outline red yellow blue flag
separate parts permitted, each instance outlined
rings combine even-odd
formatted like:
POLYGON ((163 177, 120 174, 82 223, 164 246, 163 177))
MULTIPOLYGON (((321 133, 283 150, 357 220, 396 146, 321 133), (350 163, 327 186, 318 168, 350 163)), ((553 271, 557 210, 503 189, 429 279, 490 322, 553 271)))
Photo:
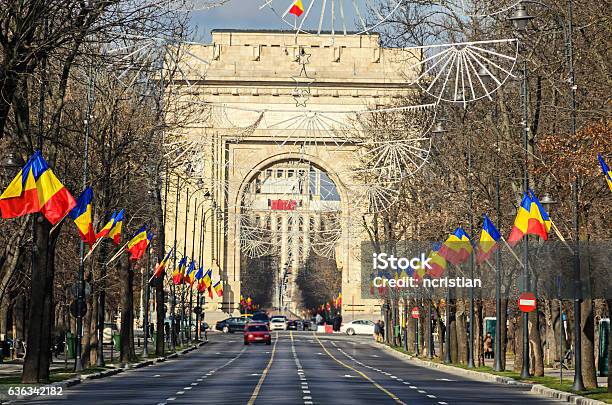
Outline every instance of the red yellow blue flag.
POLYGON ((168 261, 170 257, 174 250, 174 248, 171 248, 170 250, 161 262, 156 265, 153 275, 153 277, 160 277, 165 269, 168 261))
POLYGON ((213 289, 214 289, 218 297, 222 297, 223 293, 223 288, 221 282, 222 281, 219 281, 213 285, 213 289))
POLYGON ((459 226, 447 239, 440 248, 439 255, 446 259, 450 263, 457 265, 467 261, 472 251, 472 248, 469 237, 465 231, 459 226))
MULTIPOLYGON (((425 272, 431 278, 441 278, 446 270, 447 268, 447 262, 445 258, 439 253, 439 248, 434 247, 428 256, 430 257, 429 266, 432 267, 425 272)), ((419 277, 422 278, 422 276, 418 270, 417 270, 419 277)), ((439 242, 435 244, 439 246, 439 242)))
POLYGON ((548 214, 533 191, 529 188, 529 193, 532 200, 532 204, 530 214, 532 220, 536 221, 539 225, 534 225, 534 234, 539 236, 546 241, 548 237, 548 232, 551 230, 552 222, 548 214))
POLYGON ((183 277, 183 270, 186 265, 186 257, 183 257, 180 261, 178 267, 174 269, 172 276, 173 280, 173 284, 177 285, 182 283, 183 277))
POLYGON ((55 224, 65 217, 76 204, 76 202, 71 194, 57 178, 44 159, 40 151, 36 151, 5 190, 0 197, 0 209, 3 218, 13 218, 22 216, 30 213, 41 212, 50 223, 55 224))
POLYGON ((196 262, 192 260, 186 272, 186 282, 190 284, 192 286, 195 279, 196 267, 196 262))
POLYGON ((119 245, 121 237, 122 227, 123 222, 124 218, 124 211, 122 208, 117 214, 114 219, 114 221, 108 235, 113 241, 114 245, 119 245))
POLYGON ((127 249, 131 254, 131 260, 137 260, 141 258, 149 244, 153 236, 153 234, 146 229, 146 225, 144 225, 136 232, 132 238, 127 244, 127 249))
POLYGON ((301 15, 304 11, 304 7, 302 1, 303 0, 295 0, 290 8, 289 13, 293 14, 297 17, 301 16, 301 15))
POLYGON ((70 211, 68 215, 74 222, 78 229, 81 239, 90 246, 90 249, 96 241, 96 237, 93 226, 92 219, 92 208, 93 192, 91 188, 87 187, 77 199, 75 208, 70 211))
POLYGON ((107 222, 102 228, 96 235, 96 239, 99 239, 107 236, 109 233, 115 221, 115 218, 117 214, 116 210, 115 212, 114 210, 110 218, 107 222))
POLYGON ((602 154, 598 154, 598 160, 602 169, 605 178, 608 185, 610 189, 611 192, 612 190, 612 172, 606 163, 601 155, 602 154))
POLYGON ((501 235, 493 223, 486 214, 484 216, 483 227, 482 229, 478 247, 478 251, 476 255, 476 259, 478 264, 482 263, 487 260, 495 251, 499 247, 498 243, 501 238, 501 235))

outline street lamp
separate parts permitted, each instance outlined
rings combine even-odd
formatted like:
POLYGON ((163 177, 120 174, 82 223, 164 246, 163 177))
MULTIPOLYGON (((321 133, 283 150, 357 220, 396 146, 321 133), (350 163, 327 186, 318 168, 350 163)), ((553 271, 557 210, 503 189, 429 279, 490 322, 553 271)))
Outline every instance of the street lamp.
POLYGON ((521 2, 516 7, 515 11, 509 19, 513 24, 517 30, 522 33, 526 30, 528 24, 534 17, 529 14, 526 5, 521 2))

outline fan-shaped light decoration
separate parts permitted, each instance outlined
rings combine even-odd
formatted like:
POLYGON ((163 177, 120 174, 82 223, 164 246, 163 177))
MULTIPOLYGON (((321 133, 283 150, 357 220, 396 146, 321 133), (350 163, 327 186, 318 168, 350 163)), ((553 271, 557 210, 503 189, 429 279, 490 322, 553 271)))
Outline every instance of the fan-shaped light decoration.
POLYGON ((512 72, 517 60, 518 52, 518 41, 513 39, 496 40, 454 43, 454 44, 433 45, 411 48, 415 53, 423 52, 423 56, 417 63, 409 62, 404 70, 409 74, 415 71, 420 72, 417 78, 412 81, 417 84, 426 92, 437 100, 465 104, 485 97, 492 101, 491 95, 498 89, 511 77, 515 77, 512 72))
POLYGON ((361 211, 372 214, 373 213, 379 213, 387 210, 395 204, 399 196, 399 182, 395 181, 390 181, 378 180, 368 184, 357 184, 352 186, 353 192, 357 197, 355 200, 353 205, 361 211))
POLYGON ((406 0, 267 0, 260 0, 260 9, 270 9, 297 33, 330 33, 334 35, 356 35, 370 32, 390 17, 401 5, 406 0), (384 5, 385 15, 380 15, 381 5, 384 5))

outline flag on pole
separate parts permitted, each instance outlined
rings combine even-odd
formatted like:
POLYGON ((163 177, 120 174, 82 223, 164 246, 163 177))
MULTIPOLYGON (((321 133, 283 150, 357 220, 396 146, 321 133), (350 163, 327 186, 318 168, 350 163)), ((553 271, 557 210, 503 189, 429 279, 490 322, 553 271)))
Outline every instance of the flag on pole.
POLYGON ((170 257, 174 250, 174 248, 171 248, 170 250, 161 262, 156 265, 153 275, 154 278, 160 277, 163 273, 166 267, 168 261, 170 257))
POLYGON ((208 294, 210 299, 214 299, 213 298, 212 286, 208 286, 207 288, 208 290, 208 294))
POLYGON ((127 249, 131 254, 131 260, 135 261, 141 258, 149 244, 152 238, 153 234, 146 230, 146 225, 143 225, 134 235, 127 245, 127 249))
POLYGON ((202 279, 200 279, 197 284, 197 291, 203 293, 206 291, 206 286, 202 279))
POLYGON ((598 159, 605 177, 607 183, 610 189, 611 192, 612 190, 612 172, 602 157, 601 154, 598 154, 598 159))
POLYGON ((96 237, 93 226, 92 219, 92 208, 93 192, 90 187, 86 187, 85 189, 78 198, 76 202, 76 206, 70 211, 68 215, 74 222, 78 229, 81 239, 90 246, 90 249, 96 241, 96 237))
POLYGON ((210 288, 212 283, 212 271, 210 268, 203 277, 203 283, 205 284, 206 288, 210 288))
POLYGON ((197 271, 194 276, 195 280, 199 281, 203 278, 204 274, 204 271, 202 266, 200 266, 200 267, 197 271))
POLYGON ((96 240, 108 236, 111 229, 114 224, 117 213, 116 211, 113 211, 112 215, 108 221, 96 235, 96 240))
POLYGON ((180 261, 178 267, 174 269, 173 273, 172 274, 173 284, 176 285, 181 284, 181 283, 183 279, 183 270, 186 265, 186 259, 184 256, 180 261))
POLYGON ((529 221, 530 217, 531 199, 526 192, 525 194, 524 192, 522 200, 516 215, 513 227, 507 241, 510 246, 512 247, 516 246, 528 231, 529 221))
POLYGON ((302 1, 303 0, 295 0, 289 11, 289 13, 294 14, 296 17, 300 17, 301 15, 304 11, 304 7, 302 1))
POLYGON ((549 232, 552 226, 552 222, 548 214, 533 191, 534 190, 529 189, 530 196, 532 200, 531 210, 530 211, 531 219, 537 222, 539 225, 534 225, 535 232, 537 232, 533 234, 540 236, 543 240, 547 240, 549 232))
POLYGON ((192 260, 189 265, 185 273, 185 283, 189 283, 192 287, 194 281, 195 271, 196 265, 194 260, 192 260))
POLYGON ((484 216, 484 220, 478 247, 476 258, 477 263, 479 264, 489 259, 489 258, 495 251, 499 247, 498 242, 501 238, 501 235, 493 223, 486 214, 484 216))
POLYGON ((465 231, 459 226, 446 240, 438 252, 438 254, 451 263, 457 265, 467 261, 472 251, 472 248, 469 237, 465 231))
POLYGON ((30 213, 41 212, 49 222, 55 225, 68 214, 70 210, 76 206, 76 202, 71 194, 57 178, 44 159, 40 151, 36 151, 5 190, 0 197, 0 209, 3 218, 13 218, 22 216, 30 213))
POLYGON ((222 297, 223 293, 223 288, 221 284, 221 281, 218 281, 218 282, 214 284, 213 288, 215 291, 218 297, 222 297))
POLYGON ((124 217, 124 209, 121 209, 117 215, 116 215, 112 226, 110 231, 108 235, 113 241, 115 245, 119 245, 121 237, 122 225, 124 217))
POLYGON ((439 243, 436 243, 432 249, 429 255, 430 259, 429 264, 431 268, 427 269, 426 274, 433 278, 441 278, 447 268, 447 262, 445 258, 439 253, 439 243))

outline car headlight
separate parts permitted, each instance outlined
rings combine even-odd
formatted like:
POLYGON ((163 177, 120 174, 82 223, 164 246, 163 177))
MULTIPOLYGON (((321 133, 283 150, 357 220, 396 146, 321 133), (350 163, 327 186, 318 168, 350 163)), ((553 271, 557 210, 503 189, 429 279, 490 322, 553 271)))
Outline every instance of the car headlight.
POLYGON ((249 338, 253 338, 253 335, 251 334, 248 335, 249 338))

